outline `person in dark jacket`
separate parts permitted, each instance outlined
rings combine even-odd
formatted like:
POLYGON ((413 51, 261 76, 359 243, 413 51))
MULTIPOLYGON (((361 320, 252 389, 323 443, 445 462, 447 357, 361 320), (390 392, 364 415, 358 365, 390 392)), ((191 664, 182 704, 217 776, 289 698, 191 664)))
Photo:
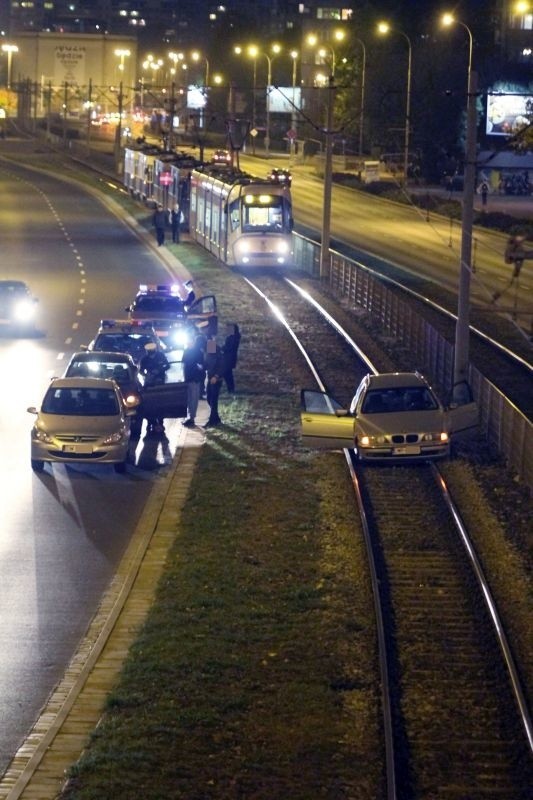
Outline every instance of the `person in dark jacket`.
POLYGON ((158 247, 159 246, 163 245, 165 240, 165 232, 167 217, 162 205, 159 204, 155 211, 152 219, 152 223, 155 228, 158 247))
MULTIPOLYGON (((144 377, 144 386, 147 388, 159 385, 164 384, 166 380, 166 373, 170 366, 168 360, 163 352, 158 350, 156 343, 147 343, 145 346, 145 354, 141 359, 139 363, 139 371, 144 377)), ((147 433, 164 433, 165 430, 163 418, 155 417, 147 417, 147 433)))
POLYGON ((237 364, 239 346, 241 337, 238 324, 233 323, 227 323, 226 328, 226 337, 223 348, 224 360, 224 371, 223 376, 227 389, 229 393, 234 393, 235 389, 233 370, 237 364))
POLYGON ((177 203, 173 208, 170 213, 170 219, 172 235, 172 243, 180 243, 180 229, 181 211, 177 203))
POLYGON ((218 409, 218 402, 224 368, 224 355, 222 350, 217 344, 215 339, 209 339, 207 343, 206 363, 207 373, 207 401, 210 407, 210 414, 205 427, 213 427, 222 423, 218 409))
POLYGON ((205 337, 201 335, 197 335, 193 343, 184 350, 183 357, 183 361, 184 379, 186 383, 187 391, 187 396, 188 418, 182 423, 186 427, 194 427, 196 424, 195 420, 202 388, 205 382, 205 353, 204 349, 205 337))

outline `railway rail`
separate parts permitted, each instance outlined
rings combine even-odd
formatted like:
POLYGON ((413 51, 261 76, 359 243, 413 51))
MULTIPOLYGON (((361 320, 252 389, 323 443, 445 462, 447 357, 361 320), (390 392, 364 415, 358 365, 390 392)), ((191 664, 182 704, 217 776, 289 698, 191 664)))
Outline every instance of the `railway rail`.
MULTIPOLYGON (((473 544, 439 470, 432 464, 362 468, 353 461, 353 450, 345 453, 359 508, 373 582, 381 667, 384 762, 386 766, 386 798, 484 798, 491 796, 520 800, 527 797, 532 778, 533 730, 525 696, 507 639, 473 544)), ((376 369, 331 315, 291 281, 268 279, 248 281, 288 330, 318 384, 345 401, 363 373, 376 369)))

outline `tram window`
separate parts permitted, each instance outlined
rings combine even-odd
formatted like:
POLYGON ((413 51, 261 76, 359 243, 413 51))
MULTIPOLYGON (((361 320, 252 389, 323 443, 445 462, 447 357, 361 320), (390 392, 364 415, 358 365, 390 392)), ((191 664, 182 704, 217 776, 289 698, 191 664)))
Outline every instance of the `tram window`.
POLYGON ((230 226, 232 231, 235 231, 238 227, 240 222, 239 205, 239 201, 238 199, 229 203, 229 212, 230 226))

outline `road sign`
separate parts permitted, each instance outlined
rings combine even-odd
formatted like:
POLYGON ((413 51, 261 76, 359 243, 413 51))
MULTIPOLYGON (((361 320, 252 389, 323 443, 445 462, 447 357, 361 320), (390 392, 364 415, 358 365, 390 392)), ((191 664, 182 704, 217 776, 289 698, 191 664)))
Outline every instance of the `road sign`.
POLYGON ((292 140, 296 139, 297 135, 297 133, 294 129, 290 128, 286 133, 286 137, 291 140, 292 140))
POLYGON ((258 134, 258 130, 256 128, 252 128, 251 132, 250 130, 250 135, 255 138, 258 134))

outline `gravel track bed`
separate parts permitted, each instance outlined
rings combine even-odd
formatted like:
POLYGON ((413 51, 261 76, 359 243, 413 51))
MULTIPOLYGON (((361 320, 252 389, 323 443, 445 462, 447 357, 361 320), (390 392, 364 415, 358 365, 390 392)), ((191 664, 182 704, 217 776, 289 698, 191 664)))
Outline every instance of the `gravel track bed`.
POLYGON ((399 796, 457 798, 459 791, 470 798, 486 797, 495 792, 508 800, 525 798, 533 777, 527 747, 512 695, 478 588, 466 563, 466 558, 429 467, 388 467, 362 470, 364 488, 381 547, 383 588, 388 599, 388 625, 394 620, 393 636, 395 645, 392 657, 396 682, 394 695, 400 707, 395 708, 396 724, 403 732, 399 761, 402 765, 399 796))

